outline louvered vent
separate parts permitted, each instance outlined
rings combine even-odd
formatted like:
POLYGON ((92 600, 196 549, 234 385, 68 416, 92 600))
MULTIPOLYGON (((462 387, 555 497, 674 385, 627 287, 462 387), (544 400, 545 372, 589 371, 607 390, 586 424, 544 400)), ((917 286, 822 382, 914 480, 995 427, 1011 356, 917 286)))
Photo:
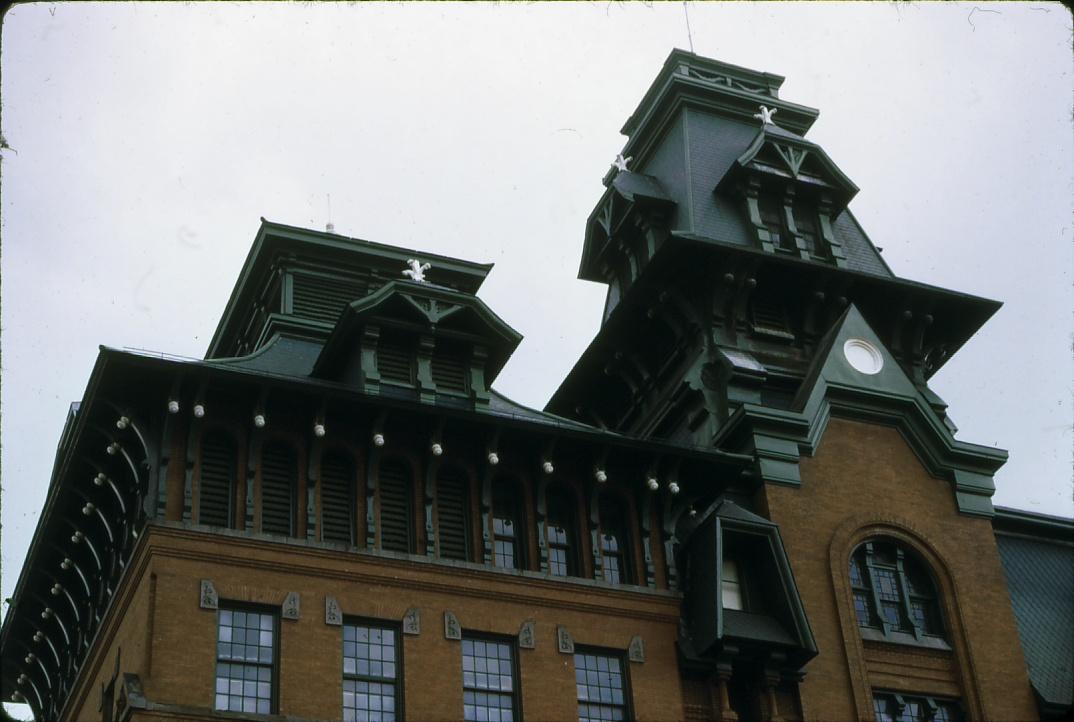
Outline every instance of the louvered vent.
POLYGON ((439 553, 442 558, 465 560, 469 558, 468 552, 469 520, 469 499, 466 477, 459 469, 445 468, 439 472, 437 480, 437 514, 439 541, 439 553))
POLYGON ((266 533, 285 535, 293 535, 293 519, 294 497, 297 485, 296 472, 296 459, 294 451, 290 446, 282 443, 273 443, 265 446, 262 455, 261 484, 261 530, 266 533))
POLYGON ((466 365, 461 355, 434 355, 431 361, 431 368, 432 378, 439 392, 466 393, 466 365))
POLYGON ((378 478, 380 503, 380 529, 382 549, 407 553, 411 552, 411 524, 410 475, 408 467, 400 461, 391 460, 383 462, 380 466, 378 478))
POLYGON ((786 329, 786 323, 784 314, 782 309, 778 302, 774 301, 762 301, 754 299, 752 306, 753 325, 782 331, 786 329))
POLYGON ((404 345, 382 339, 378 345, 377 352, 378 371, 382 380, 392 381, 409 384, 413 384, 412 369, 413 352, 404 345))
POLYGON ((236 466, 236 455, 235 446, 231 438, 221 433, 211 433, 202 438, 199 489, 199 523, 209 525, 227 527, 231 525, 231 503, 236 466))
POLYGON ((353 496, 351 490, 355 475, 355 469, 352 459, 348 456, 338 452, 324 455, 321 468, 321 485, 322 539, 326 541, 341 542, 349 544, 353 543, 353 496))
POLYGON ((364 297, 369 291, 366 281, 335 279, 296 273, 293 275, 292 296, 292 313, 303 318, 333 323, 337 320, 344 307, 351 302, 364 297))

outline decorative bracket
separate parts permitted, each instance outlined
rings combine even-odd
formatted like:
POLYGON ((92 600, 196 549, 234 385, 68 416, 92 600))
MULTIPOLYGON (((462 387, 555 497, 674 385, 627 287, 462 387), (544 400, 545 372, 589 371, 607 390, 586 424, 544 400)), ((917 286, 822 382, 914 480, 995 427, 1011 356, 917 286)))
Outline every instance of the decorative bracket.
POLYGON ((444 611, 444 634, 446 639, 451 640, 461 640, 462 636, 461 630, 461 626, 455 614, 449 611, 444 611))
POLYGON ((402 633, 408 635, 420 635, 421 629, 421 624, 420 609, 412 607, 407 609, 403 617, 402 624, 402 633))
POLYGON ((219 606, 219 598, 212 581, 204 578, 200 583, 200 608, 216 610, 219 606))
POLYGON ((521 649, 536 649, 536 639, 535 620, 530 619, 524 621, 520 627, 518 635, 518 644, 521 649))
POLYGON ((283 602, 281 612, 282 619, 297 620, 300 618, 300 596, 298 592, 292 591, 287 594, 283 602))
POLYGON ((557 626, 556 631, 558 651, 563 654, 573 654, 575 650, 574 641, 568 629, 562 626, 557 626))
POLYGON ((329 596, 325 596, 325 624, 332 626, 341 626, 343 619, 342 611, 338 602, 335 597, 329 596))

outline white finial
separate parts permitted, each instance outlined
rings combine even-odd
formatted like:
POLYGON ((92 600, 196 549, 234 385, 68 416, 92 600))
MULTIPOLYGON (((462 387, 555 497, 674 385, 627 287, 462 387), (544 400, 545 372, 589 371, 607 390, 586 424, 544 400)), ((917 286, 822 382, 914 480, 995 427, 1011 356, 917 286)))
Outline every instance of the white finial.
POLYGON ((435 456, 441 456, 443 452, 443 448, 441 444, 437 443, 433 443, 430 447, 431 453, 435 456))
POLYGON ((169 413, 174 414, 180 410, 180 406, 177 400, 172 399, 168 401, 167 408, 169 413))
POLYGON ((655 491, 659 488, 659 484, 658 480, 654 477, 649 477, 646 482, 647 486, 650 491, 655 491))
POLYGON ((763 125, 773 124, 772 116, 776 113, 778 109, 770 109, 761 104, 759 113, 753 115, 753 117, 761 120, 763 125))
POLYGON ((415 259, 408 259, 407 262, 409 268, 402 271, 402 275, 406 276, 417 282, 426 282, 424 273, 431 268, 431 264, 427 262, 423 264, 419 261, 415 259))
POLYGON ((597 469, 595 473, 595 478, 598 483, 605 483, 607 480, 607 475, 604 469, 597 469))
POLYGON ((378 447, 383 447, 385 444, 385 436, 380 433, 374 433, 372 439, 374 445, 378 447))
POLYGON ((628 170, 627 165, 633 159, 632 156, 623 158, 625 157, 619 152, 611 165, 620 171, 624 171, 628 170))
POLYGON ((679 493, 680 489, 679 485, 675 482, 669 482, 668 489, 671 494, 674 495, 679 493))
POLYGON ((494 466, 498 464, 500 460, 498 454, 495 452, 488 452, 487 459, 490 465, 494 466))
POLYGON ((547 460, 543 461, 541 466, 542 470, 545 474, 552 474, 554 471, 554 467, 551 461, 547 460))
POLYGON ((324 438, 326 431, 324 424, 320 423, 316 423, 313 428, 314 434, 317 438, 324 438))

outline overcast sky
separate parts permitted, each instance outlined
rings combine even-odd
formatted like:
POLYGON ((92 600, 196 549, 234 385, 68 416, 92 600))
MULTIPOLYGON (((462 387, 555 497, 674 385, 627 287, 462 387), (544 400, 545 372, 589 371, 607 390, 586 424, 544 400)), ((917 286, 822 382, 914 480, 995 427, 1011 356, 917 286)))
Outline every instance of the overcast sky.
MULTIPOLYGON (((673 47, 690 47, 682 4, 586 4, 43 4, 14 6, 4 18, 2 44, 2 132, 11 149, 2 151, 2 367, 3 597, 10 595, 41 508, 67 405, 81 398, 100 343, 202 357, 262 217, 319 229, 330 219, 343 234, 496 264, 480 296, 526 338, 498 381, 500 392, 541 408, 597 330, 605 287, 576 280, 585 219, 602 193, 601 178, 625 140, 618 132, 673 47)), ((850 206, 897 275, 1001 300, 1004 307, 933 380, 965 440, 1008 449, 1012 458, 997 476, 996 504, 1071 516, 1072 338, 1072 74, 1070 14, 1058 4, 733 3, 689 5, 694 50, 700 54, 787 76, 780 97, 821 109, 811 134, 862 190, 850 206)))

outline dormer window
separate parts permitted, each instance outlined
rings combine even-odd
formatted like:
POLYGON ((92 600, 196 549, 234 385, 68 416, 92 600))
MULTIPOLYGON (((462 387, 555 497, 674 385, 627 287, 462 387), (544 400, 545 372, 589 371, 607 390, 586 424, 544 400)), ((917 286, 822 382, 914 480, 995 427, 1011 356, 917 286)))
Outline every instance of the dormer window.
POLYGON ((736 560, 725 557, 722 562, 721 595, 723 609, 745 611, 745 595, 739 574, 739 567, 736 560))

